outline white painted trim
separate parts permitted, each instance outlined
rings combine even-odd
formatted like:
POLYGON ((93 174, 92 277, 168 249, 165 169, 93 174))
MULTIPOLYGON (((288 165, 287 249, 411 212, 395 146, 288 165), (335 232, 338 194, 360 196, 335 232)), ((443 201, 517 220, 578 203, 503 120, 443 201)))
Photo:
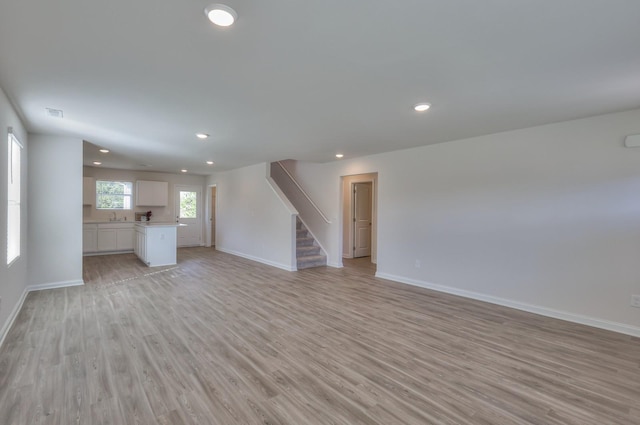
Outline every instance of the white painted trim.
POLYGON ((384 273, 376 272, 375 277, 420 287, 472 299, 499 305, 537 314, 544 316, 576 323, 638 337, 640 337, 640 327, 633 326, 621 323, 609 321, 588 316, 562 311, 493 296, 436 284, 395 275, 384 273))
POLYGON ((64 281, 48 283, 32 285, 30 285, 25 289, 29 292, 50 289, 63 288, 65 287, 82 286, 85 284, 83 280, 72 280, 70 281, 64 281))
POLYGON ((343 268, 343 263, 341 262, 327 262, 327 266, 337 268, 343 268))
POLYGON ((124 251, 105 251, 91 252, 87 252, 83 253, 83 256, 93 256, 112 255, 123 254, 134 253, 134 251, 132 250, 128 250, 124 251))
POLYGON ((29 292, 42 290, 76 286, 80 286, 84 285, 84 281, 80 280, 75 280, 73 281, 65 281, 34 285, 27 286, 24 290, 14 308, 0 331, 0 347, 1 347, 8 332, 11 328, 20 311, 29 292))
POLYGON ((285 264, 275 262, 257 257, 231 250, 219 247, 216 247, 216 250, 247 259, 268 265, 288 271, 297 271, 297 267, 291 267, 285 264))
POLYGON ((28 293, 29 292, 27 288, 25 288, 14 308, 0 331, 0 348, 4 342, 6 336, 8 332, 11 328, 20 311, 28 293))

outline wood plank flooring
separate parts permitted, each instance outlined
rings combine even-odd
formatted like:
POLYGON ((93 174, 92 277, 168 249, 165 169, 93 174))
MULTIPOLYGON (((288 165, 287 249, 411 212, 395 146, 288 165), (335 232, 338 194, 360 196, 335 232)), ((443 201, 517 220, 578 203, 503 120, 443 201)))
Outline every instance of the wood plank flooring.
POLYGON ((0 424, 223 424, 581 424, 640 424, 640 339, 374 278, 371 267, 322 268, 290 273, 206 248, 180 249, 178 266, 148 269, 131 254, 84 258, 85 286, 30 293, 0 352, 0 424))

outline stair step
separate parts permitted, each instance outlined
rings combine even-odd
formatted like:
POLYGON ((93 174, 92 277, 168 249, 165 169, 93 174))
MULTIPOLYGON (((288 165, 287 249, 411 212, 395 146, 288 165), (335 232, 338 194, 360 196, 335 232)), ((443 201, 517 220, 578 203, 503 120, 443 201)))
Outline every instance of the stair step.
POLYGON ((307 237, 298 237, 296 240, 296 247, 306 246, 313 245, 314 239, 315 238, 311 237, 305 236, 307 237))
POLYGON ((297 229, 296 231, 297 237, 303 237, 307 235, 308 233, 309 232, 305 229, 297 229))
POLYGON ((326 255, 308 255, 310 256, 305 256, 297 259, 297 269, 303 269, 322 266, 326 266, 326 255))
POLYGON ((316 255, 320 253, 320 247, 316 245, 307 245, 305 246, 297 246, 296 250, 296 254, 297 258, 303 257, 311 255, 316 255))

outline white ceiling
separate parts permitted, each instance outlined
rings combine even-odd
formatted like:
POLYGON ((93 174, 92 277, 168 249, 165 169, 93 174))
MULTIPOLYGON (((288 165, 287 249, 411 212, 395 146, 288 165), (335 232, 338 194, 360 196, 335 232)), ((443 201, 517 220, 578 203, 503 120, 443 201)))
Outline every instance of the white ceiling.
MULTIPOLYGON (((332 161, 338 151, 348 158, 640 107, 640 0, 420 0, 226 1, 240 16, 232 28, 218 28, 208 22, 202 11, 210 2, 200 0, 18 1, 2 0, 0 7, 0 84, 22 115, 30 132, 77 136, 115 153, 101 158, 103 166, 176 172, 183 167, 198 175, 260 162, 290 158, 314 161, 332 161), (434 104, 431 110, 421 115, 411 108, 421 100, 434 104), (45 107, 64 110, 64 119, 47 118, 45 107), (207 141, 196 140, 194 132, 211 133, 207 141), (214 167, 203 164, 209 158, 217 163, 214 167)), ((89 148, 84 163, 96 159, 89 148)))

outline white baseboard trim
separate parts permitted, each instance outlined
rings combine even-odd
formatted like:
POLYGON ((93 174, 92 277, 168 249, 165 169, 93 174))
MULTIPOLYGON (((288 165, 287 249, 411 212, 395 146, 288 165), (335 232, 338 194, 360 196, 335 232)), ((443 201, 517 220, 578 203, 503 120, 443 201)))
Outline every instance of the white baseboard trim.
POLYGON ((328 261, 327 266, 335 268, 343 268, 343 263, 341 262, 329 262, 328 261))
POLYGON ((29 292, 27 288, 25 288, 14 308, 11 312, 5 323, 0 331, 0 348, 4 342, 6 336, 8 332, 11 328, 20 311, 28 293, 29 292))
POLYGON ((134 253, 134 251, 132 250, 127 250, 123 251, 109 251, 93 252, 89 252, 83 253, 83 256, 95 256, 110 255, 125 254, 134 253))
POLYGON ((636 337, 640 337, 640 327, 638 327, 568 312, 520 302, 484 294, 431 283, 401 276, 377 272, 375 276, 380 278, 424 288, 463 297, 508 307, 553 318, 567 321, 616 332, 636 337))
POLYGON ((84 285, 84 280, 72 280, 70 281, 64 281, 48 283, 32 285, 28 286, 26 289, 28 292, 35 291, 50 289, 62 288, 67 287, 80 286, 84 285))
POLYGON ((219 251, 251 260, 288 271, 297 271, 297 267, 292 267, 288 265, 280 263, 275 262, 261 258, 239 252, 216 246, 216 250, 219 251))
POLYGON ((80 280, 74 280, 72 281, 67 281, 33 285, 27 286, 24 290, 14 308, 0 331, 0 347, 1 347, 8 332, 11 328, 20 311, 29 292, 42 290, 84 285, 84 281, 80 280))

